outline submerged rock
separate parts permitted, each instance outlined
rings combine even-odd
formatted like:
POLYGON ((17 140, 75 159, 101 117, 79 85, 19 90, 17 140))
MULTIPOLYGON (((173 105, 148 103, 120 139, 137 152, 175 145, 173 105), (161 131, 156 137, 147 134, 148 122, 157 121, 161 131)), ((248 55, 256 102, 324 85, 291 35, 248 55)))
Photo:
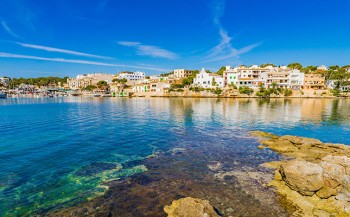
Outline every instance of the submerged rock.
POLYGON ((165 205, 164 210, 168 215, 168 217, 219 217, 219 216, 214 209, 209 203, 209 201, 190 197, 186 197, 178 200, 173 201, 171 205, 170 206, 166 206, 165 205))
POLYGON ((218 170, 222 169, 223 166, 221 162, 217 162, 215 163, 214 163, 207 165, 210 170, 214 172, 216 171, 220 171, 218 170))

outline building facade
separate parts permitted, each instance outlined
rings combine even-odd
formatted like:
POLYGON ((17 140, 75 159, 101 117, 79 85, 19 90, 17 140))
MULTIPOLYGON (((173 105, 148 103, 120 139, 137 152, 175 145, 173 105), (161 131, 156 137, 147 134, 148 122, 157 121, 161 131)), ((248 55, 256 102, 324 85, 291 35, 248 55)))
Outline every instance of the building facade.
POLYGON ((112 81, 114 77, 114 75, 101 73, 94 73, 96 74, 91 74, 79 75, 75 78, 68 78, 67 81, 67 85, 69 89, 81 89, 86 87, 90 85, 94 85, 96 86, 99 81, 105 81, 109 84, 113 82, 112 81))
POLYGON ((143 72, 136 71, 138 72, 122 72, 117 75, 117 78, 120 79, 124 79, 124 78, 128 80, 129 81, 134 81, 141 80, 145 79, 145 73, 143 72))
POLYGON ((299 70, 293 69, 295 70, 290 71, 289 77, 290 75, 290 80, 289 88, 294 89, 292 90, 297 90, 302 89, 302 88, 304 84, 304 80, 305 74, 303 73, 299 70))
POLYGON ((177 78, 185 78, 191 76, 193 72, 192 70, 179 69, 175 69, 174 72, 174 77, 177 78))
POLYGON ((319 74, 305 74, 304 80, 304 84, 303 89, 315 89, 313 90, 324 89, 325 87, 325 78, 323 77, 319 74))
POLYGON ((223 88, 224 86, 224 79, 220 75, 209 73, 206 72, 204 68, 203 67, 199 74, 196 75, 196 77, 193 82, 194 86, 197 86, 205 88, 217 88, 215 87, 223 88))
POLYGON ((4 86, 8 86, 10 81, 10 78, 6 77, 0 77, 0 85, 4 86))

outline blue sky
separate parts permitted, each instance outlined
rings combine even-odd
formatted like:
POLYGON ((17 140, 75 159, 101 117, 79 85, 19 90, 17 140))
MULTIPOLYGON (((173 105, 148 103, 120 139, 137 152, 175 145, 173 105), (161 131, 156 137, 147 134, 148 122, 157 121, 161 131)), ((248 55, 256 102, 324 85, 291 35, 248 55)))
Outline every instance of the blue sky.
POLYGON ((78 74, 98 72, 117 73, 124 70, 143 71, 150 75, 170 71, 176 68, 199 69, 203 67, 214 71, 224 65, 257 64, 272 62, 278 65, 283 65, 293 62, 300 62, 305 65, 341 65, 350 64, 350 0, 329 1, 301 0, 189 0, 132 0, 128 1, 110 0, 52 0, 48 1, 36 0, 0 0, 0 74, 12 77, 65 76, 74 76, 78 74))

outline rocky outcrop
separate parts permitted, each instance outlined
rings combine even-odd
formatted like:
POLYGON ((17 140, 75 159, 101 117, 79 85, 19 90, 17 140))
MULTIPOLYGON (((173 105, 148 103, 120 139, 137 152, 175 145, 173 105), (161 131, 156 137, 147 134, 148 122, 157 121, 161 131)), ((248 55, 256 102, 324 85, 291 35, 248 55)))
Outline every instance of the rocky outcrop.
POLYGON ((264 146, 269 148, 285 156, 300 159, 311 162, 319 162, 325 157, 329 155, 336 156, 350 156, 350 146, 339 144, 323 143, 317 139, 293 136, 277 136, 270 133, 263 132, 259 131, 253 131, 251 134, 254 136, 261 138, 261 142, 264 146))
POLYGON ((215 211, 213 207, 209 203, 209 201, 205 200, 198 199, 196 198, 195 198, 188 197, 173 201, 171 205, 170 206, 166 206, 165 205, 164 210, 168 215, 168 217, 219 217, 219 216, 215 211))
POLYGON ((297 208, 294 216, 350 216, 350 147, 340 144, 323 143, 316 139, 292 136, 283 136, 279 137, 271 134, 255 131, 252 135, 262 138, 261 143, 267 148, 269 148, 287 157, 287 160, 264 164, 270 168, 275 168, 275 179, 268 185, 276 187, 278 193, 285 198, 287 203, 291 204, 297 208))
POLYGON ((287 186, 288 186, 293 190, 297 191, 303 195, 312 196, 317 191, 321 189, 324 185, 322 177, 322 173, 323 169, 320 165, 309 162, 298 160, 292 160, 294 161, 289 161, 284 164, 282 164, 279 171, 281 175, 287 186))

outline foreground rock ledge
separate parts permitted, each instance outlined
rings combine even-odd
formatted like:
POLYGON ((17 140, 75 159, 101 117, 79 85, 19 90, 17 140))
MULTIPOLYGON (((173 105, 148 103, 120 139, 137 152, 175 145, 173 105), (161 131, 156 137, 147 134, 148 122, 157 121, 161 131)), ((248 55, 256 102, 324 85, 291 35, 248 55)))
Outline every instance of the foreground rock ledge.
POLYGON ((219 216, 215 211, 213 207, 209 203, 209 201, 205 200, 198 199, 196 198, 195 198, 188 197, 173 201, 171 205, 170 206, 166 206, 165 205, 164 210, 168 215, 168 217, 219 217, 219 216))
POLYGON ((350 147, 342 144, 337 144, 323 143, 316 139, 293 136, 278 136, 268 133, 254 130, 251 134, 260 138, 262 145, 275 151, 287 157, 287 160, 267 163, 263 165, 275 169, 275 177, 273 181, 268 184, 276 188, 278 193, 285 198, 287 203, 291 204, 296 207, 297 211, 292 215, 297 216, 318 216, 322 217, 337 216, 350 216, 350 147))

